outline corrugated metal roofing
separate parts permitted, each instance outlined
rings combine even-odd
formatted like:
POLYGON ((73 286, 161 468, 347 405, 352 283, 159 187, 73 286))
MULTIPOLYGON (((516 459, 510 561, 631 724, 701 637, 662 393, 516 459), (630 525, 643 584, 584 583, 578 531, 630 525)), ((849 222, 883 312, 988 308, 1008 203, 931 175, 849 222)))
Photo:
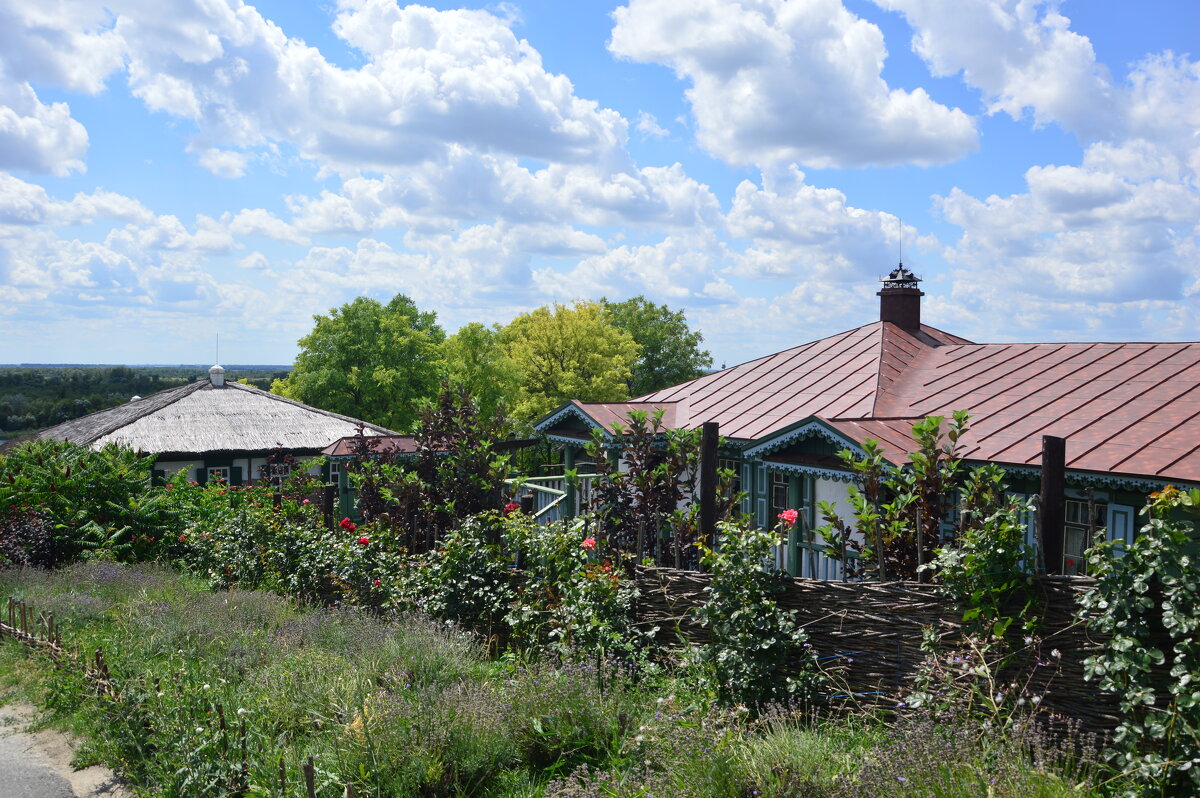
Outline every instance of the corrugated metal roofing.
MULTIPOLYGON (((972 412, 971 428, 963 440, 967 459, 1036 466, 1040 461, 1042 434, 1067 438, 1067 468, 1200 483, 1200 343, 1077 343, 977 344, 925 325, 914 335, 888 322, 877 322, 716 372, 642 397, 628 406, 653 403, 677 408, 679 426, 695 427, 707 421, 719 422, 722 434, 734 440, 760 441, 807 419, 819 418, 852 440, 879 439, 891 459, 902 462, 915 445, 909 432, 915 420, 963 409, 972 412)), ((623 406, 582 403, 580 407, 605 428, 623 418, 623 406)))
POLYGON ((913 362, 889 393, 886 403, 891 415, 918 418, 965 408, 973 413, 971 428, 963 440, 968 459, 1035 465, 1040 462, 1040 435, 1049 434, 1067 438, 1067 466, 1074 469, 1199 482, 1200 464, 1194 455, 1200 451, 1200 343, 1071 343, 947 346, 929 350, 913 362))

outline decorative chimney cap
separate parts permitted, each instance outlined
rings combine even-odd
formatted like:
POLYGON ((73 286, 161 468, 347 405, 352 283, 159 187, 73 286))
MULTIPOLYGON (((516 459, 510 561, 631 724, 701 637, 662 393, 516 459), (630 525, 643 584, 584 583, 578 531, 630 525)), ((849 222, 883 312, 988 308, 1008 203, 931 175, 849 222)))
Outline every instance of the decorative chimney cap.
POLYGON ((899 288, 917 288, 921 279, 910 270, 905 267, 901 261, 896 268, 891 271, 887 277, 880 278, 880 282, 884 284, 884 289, 899 288))
POLYGON ((222 387, 225 382, 225 369, 219 365, 213 365, 209 370, 210 381, 213 387, 222 387))

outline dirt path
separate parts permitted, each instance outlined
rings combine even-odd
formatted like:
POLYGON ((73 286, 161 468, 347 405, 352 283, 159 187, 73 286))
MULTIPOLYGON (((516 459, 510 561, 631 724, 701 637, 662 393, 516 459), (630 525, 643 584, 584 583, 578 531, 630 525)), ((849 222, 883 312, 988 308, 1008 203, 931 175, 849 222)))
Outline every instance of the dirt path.
POLYGON ((132 794, 120 785, 112 772, 98 765, 77 771, 70 765, 75 745, 69 736, 54 730, 26 731, 37 715, 36 707, 22 702, 10 702, 0 707, 0 793, 7 798, 133 798, 132 794))

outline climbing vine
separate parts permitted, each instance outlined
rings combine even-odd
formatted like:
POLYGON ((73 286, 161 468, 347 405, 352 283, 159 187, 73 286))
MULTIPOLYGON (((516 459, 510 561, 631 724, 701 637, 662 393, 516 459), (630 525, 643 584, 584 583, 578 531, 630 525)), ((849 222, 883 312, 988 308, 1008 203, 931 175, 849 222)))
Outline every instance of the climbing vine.
POLYGON ((1110 636, 1099 652, 1085 660, 1085 677, 1119 697, 1123 719, 1116 732, 1110 755, 1118 767, 1134 776, 1142 788, 1140 794, 1169 795, 1200 795, 1200 581, 1195 576, 1200 557, 1200 537, 1190 516, 1200 510, 1200 490, 1182 491, 1170 486, 1152 495, 1144 513, 1148 518, 1134 542, 1122 553, 1120 540, 1102 541, 1088 552, 1089 565, 1097 580, 1096 590, 1080 596, 1080 615, 1095 630, 1110 636))

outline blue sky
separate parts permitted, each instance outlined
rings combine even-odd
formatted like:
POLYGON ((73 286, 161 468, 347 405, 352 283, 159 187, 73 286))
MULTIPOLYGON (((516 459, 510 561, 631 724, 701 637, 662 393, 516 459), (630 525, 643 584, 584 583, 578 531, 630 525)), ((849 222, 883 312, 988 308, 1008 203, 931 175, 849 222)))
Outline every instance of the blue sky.
POLYGON ((685 310, 719 363, 732 363, 869 322, 877 315, 876 282, 898 259, 902 218, 905 262, 925 277, 925 321, 975 340, 1200 340, 1200 46, 1200 5, 1189 0, 1130 3, 975 0, 654 0, 399 5, 391 0, 239 3, 231 0, 0 2, 0 362, 207 362, 218 334, 223 362, 289 363, 313 316, 363 293, 384 300, 401 291, 437 314, 449 332, 468 322, 500 323, 543 303, 638 295, 685 310))

